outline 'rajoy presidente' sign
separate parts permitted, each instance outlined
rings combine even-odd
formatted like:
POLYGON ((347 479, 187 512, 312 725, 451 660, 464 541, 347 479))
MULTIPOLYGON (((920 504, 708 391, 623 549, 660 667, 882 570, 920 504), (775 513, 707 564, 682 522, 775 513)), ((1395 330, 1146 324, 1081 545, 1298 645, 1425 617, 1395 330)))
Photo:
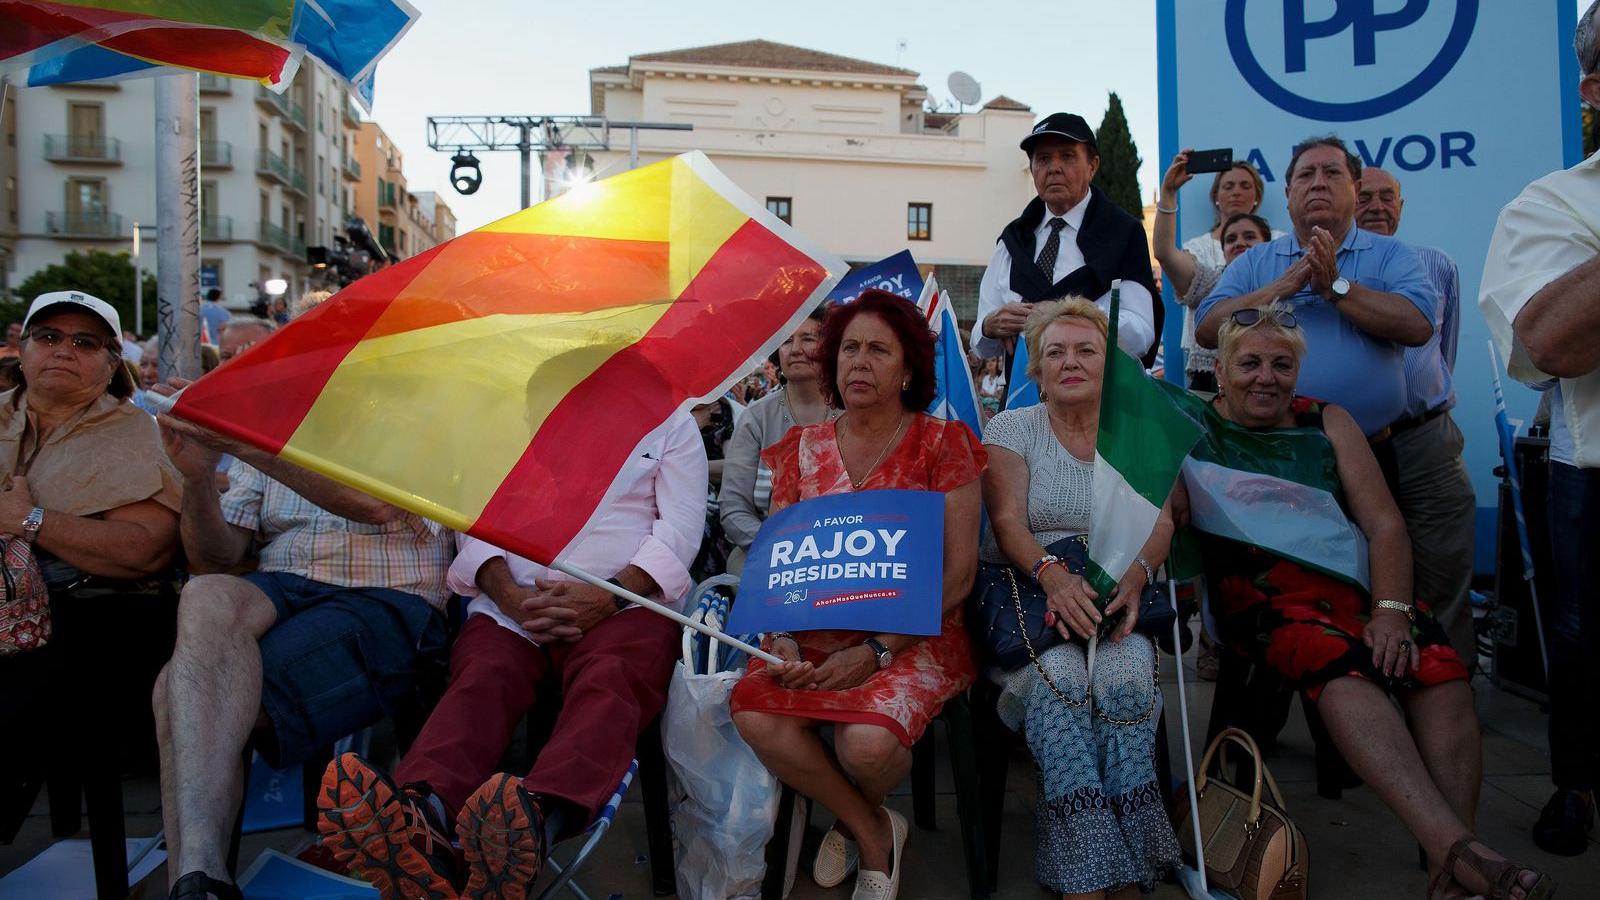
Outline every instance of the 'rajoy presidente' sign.
POLYGON ((734 633, 836 629, 917 635, 938 635, 942 619, 943 527, 944 496, 936 492, 885 490, 824 496, 792 505, 769 516, 750 548, 727 628, 734 633))

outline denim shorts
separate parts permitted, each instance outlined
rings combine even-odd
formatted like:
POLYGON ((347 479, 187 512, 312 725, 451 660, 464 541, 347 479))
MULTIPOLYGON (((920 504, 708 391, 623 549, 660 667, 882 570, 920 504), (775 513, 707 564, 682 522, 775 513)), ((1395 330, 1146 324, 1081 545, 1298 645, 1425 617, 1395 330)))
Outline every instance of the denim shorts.
POLYGON ((263 667, 262 704, 274 734, 258 742, 258 750, 275 769, 303 761, 342 738, 418 700, 418 671, 430 665, 443 665, 447 641, 444 617, 419 596, 400 590, 335 586, 280 572, 252 572, 242 577, 265 593, 276 609, 277 621, 259 641, 263 667))

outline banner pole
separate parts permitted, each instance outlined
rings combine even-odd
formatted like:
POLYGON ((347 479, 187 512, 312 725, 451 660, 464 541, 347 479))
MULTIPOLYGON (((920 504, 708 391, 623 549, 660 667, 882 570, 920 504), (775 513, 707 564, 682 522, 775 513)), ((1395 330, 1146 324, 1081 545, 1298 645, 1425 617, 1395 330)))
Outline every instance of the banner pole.
POLYGON ((784 662, 781 658, 752 646, 692 619, 673 609, 632 592, 567 563, 558 560, 550 564, 549 568, 562 572, 680 624, 771 664, 780 664, 784 662))
MULTIPOLYGON (((1176 655, 1176 668, 1177 684, 1180 703, 1180 719, 1187 775, 1187 788, 1196 856, 1196 863, 1202 895, 1209 895, 1195 780, 1196 776, 1191 741, 1180 629, 1180 617, 1175 617, 1173 623, 1173 649, 1176 655)), ((1178 607, 1175 583, 1168 571, 1169 600, 1175 611, 1178 607)))

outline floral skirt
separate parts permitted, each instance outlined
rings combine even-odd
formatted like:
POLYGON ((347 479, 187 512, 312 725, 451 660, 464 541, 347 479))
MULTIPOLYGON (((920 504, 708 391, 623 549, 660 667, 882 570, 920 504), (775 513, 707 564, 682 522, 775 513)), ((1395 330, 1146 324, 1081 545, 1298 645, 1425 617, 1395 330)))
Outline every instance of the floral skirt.
POLYGON ((1391 691, 1411 690, 1468 678, 1467 669, 1451 646, 1448 636, 1424 602, 1416 601, 1416 621, 1409 636, 1420 652, 1420 667, 1398 679, 1387 677, 1373 664, 1372 651, 1360 637, 1371 618, 1371 602, 1361 589, 1260 550, 1236 550, 1237 564, 1230 566, 1234 573, 1210 579, 1221 595, 1214 609, 1222 639, 1229 649, 1282 674, 1315 701, 1328 681, 1345 676, 1361 677, 1391 691))
POLYGON ((1092 709, 1088 699, 1090 682, 1083 648, 1071 642, 1047 650, 1039 660, 1065 702, 1031 663, 1007 675, 998 710, 1003 722, 1026 737, 1038 774, 1036 874, 1041 885, 1054 893, 1083 893, 1138 885, 1145 894, 1153 891, 1157 880, 1180 865, 1180 848, 1163 805, 1153 763, 1161 696, 1156 680, 1155 646, 1147 637, 1132 635, 1120 642, 1100 641, 1096 651, 1092 709))
MULTIPOLYGON (((895 656, 890 666, 871 674, 861 685, 841 691, 788 689, 771 677, 763 660, 751 659, 745 675, 735 687, 729 700, 732 712, 754 711, 836 722, 880 725, 893 733, 907 748, 914 744, 947 700, 969 687, 975 675, 970 642, 959 607, 944 616, 941 634, 923 639, 895 656)), ((797 634, 804 658, 818 664, 832 652, 861 644, 870 634, 851 631, 817 631, 797 634)))

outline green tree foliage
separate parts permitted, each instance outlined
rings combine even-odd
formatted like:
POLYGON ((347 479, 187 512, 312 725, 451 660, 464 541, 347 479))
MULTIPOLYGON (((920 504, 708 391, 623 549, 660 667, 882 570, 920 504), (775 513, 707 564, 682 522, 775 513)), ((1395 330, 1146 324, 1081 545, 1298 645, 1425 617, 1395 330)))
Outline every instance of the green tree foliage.
MULTIPOLYGON (((76 290, 86 292, 107 302, 117 309, 124 329, 131 331, 134 326, 134 269, 130 254, 90 250, 86 252, 69 252, 62 263, 47 266, 24 280, 15 292, 18 303, 0 305, 0 314, 6 321, 21 320, 31 300, 43 293, 62 290, 76 290)), ((146 271, 142 274, 143 286, 144 323, 147 331, 153 331, 156 323, 156 277, 146 271)))
POLYGON ((1131 135, 1123 107, 1118 95, 1113 91, 1109 97, 1109 105, 1102 122, 1095 134, 1100 156, 1100 165, 1094 183, 1102 189, 1112 201, 1136 219, 1142 219, 1143 201, 1137 178, 1138 170, 1142 162, 1131 135))

